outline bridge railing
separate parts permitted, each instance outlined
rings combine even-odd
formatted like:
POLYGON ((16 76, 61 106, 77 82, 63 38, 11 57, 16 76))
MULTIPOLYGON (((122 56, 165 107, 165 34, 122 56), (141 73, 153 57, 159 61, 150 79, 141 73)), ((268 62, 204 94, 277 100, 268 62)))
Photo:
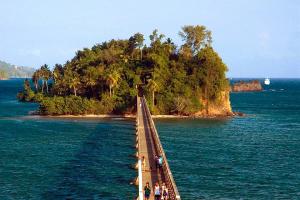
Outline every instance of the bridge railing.
MULTIPOLYGON (((143 190, 142 172, 142 162, 139 154, 140 150, 140 144, 139 127, 139 121, 138 114, 136 116, 136 133, 138 149, 138 155, 137 153, 138 161, 138 188, 139 192, 138 197, 139 200, 143 200, 144 199, 143 190)), ((140 107, 140 101, 138 97, 137 98, 137 114, 141 108, 140 107)))
POLYGON ((157 149, 159 155, 163 157, 163 167, 162 165, 163 174, 165 178, 165 183, 167 187, 169 192, 169 196, 171 200, 181 200, 177 187, 175 182, 170 168, 165 154, 164 150, 160 141, 159 136, 157 131, 149 109, 147 105, 147 103, 145 97, 142 98, 142 104, 143 102, 146 112, 147 118, 149 121, 152 137, 153 137, 156 149, 157 149))

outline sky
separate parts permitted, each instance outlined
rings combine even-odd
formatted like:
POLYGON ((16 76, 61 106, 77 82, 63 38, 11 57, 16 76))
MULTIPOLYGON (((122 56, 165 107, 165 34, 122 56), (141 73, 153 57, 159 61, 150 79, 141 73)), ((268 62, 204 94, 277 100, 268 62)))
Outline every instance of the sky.
POLYGON ((149 1, 141 0, 42 0, 0 0, 0 59, 13 64, 33 67, 37 68, 45 63, 52 67, 55 63, 63 63, 72 58, 77 50, 112 39, 125 39, 137 32, 144 34, 147 39, 151 32, 155 29, 173 39, 176 44, 181 45, 182 41, 178 34, 183 25, 203 25, 212 31, 213 41, 213 46, 229 68, 227 77, 265 77, 300 78, 300 0, 153 0, 149 1))

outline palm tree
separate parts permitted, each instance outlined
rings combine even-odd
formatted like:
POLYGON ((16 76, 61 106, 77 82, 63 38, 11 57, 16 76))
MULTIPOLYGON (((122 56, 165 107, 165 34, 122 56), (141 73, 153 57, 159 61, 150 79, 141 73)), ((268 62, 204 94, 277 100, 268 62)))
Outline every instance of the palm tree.
POLYGON ((167 38, 166 42, 164 44, 168 53, 170 54, 176 49, 175 45, 170 38, 167 38))
POLYGON ((137 33, 134 35, 136 46, 139 48, 140 52, 140 58, 142 61, 142 52, 143 48, 142 50, 144 39, 144 38, 143 34, 139 33, 137 33))
POLYGON ((74 95, 77 96, 77 87, 80 83, 79 77, 75 75, 68 81, 70 81, 69 84, 70 89, 73 89, 74 95))
POLYGON ((69 68, 67 67, 64 72, 64 80, 63 80, 70 90, 73 90, 74 95, 77 96, 77 93, 78 87, 81 83, 79 74, 71 68, 69 68))
POLYGON ((117 86, 118 82, 119 82, 120 76, 119 71, 118 73, 115 69, 115 71, 110 72, 112 73, 107 74, 106 79, 106 83, 108 84, 110 92, 110 97, 112 96, 112 92, 114 94, 113 88, 117 86))
POLYGON ((39 84, 38 84, 40 77, 40 73, 39 75, 40 71, 41 70, 37 70, 33 73, 32 80, 33 81, 35 86, 36 92, 38 92, 38 90, 39 84))
POLYGON ((39 70, 39 77, 40 77, 42 81, 42 85, 41 90, 42 88, 42 93, 44 93, 44 88, 45 84, 44 75, 45 73, 43 69, 42 70, 42 66, 39 70))
POLYGON ((52 76, 52 74, 47 64, 44 64, 44 66, 43 64, 39 70, 39 77, 42 78, 42 94, 44 91, 44 87, 46 84, 46 90, 48 94, 49 90, 48 85, 48 81, 52 76))
POLYGON ((45 80, 46 88, 46 92, 49 93, 49 91, 48 80, 52 78, 52 73, 49 69, 48 66, 45 70, 44 78, 45 80))
POLYGON ((144 39, 144 38, 143 34, 139 33, 137 33, 135 34, 129 38, 129 50, 132 58, 133 58, 134 50, 138 47, 140 51, 140 58, 142 61, 142 50, 144 39))
POLYGON ((60 79, 63 75, 63 69, 62 65, 58 64, 55 64, 53 72, 53 77, 54 83, 57 83, 58 79, 60 79))
POLYGON ((150 80, 149 81, 147 85, 147 87, 152 93, 152 104, 154 107, 155 93, 158 89, 158 86, 156 82, 152 79, 150 80))
POLYGON ((89 86, 90 90, 92 94, 93 97, 94 95, 94 87, 96 84, 99 77, 99 72, 96 68, 92 67, 91 67, 87 69, 83 78, 84 78, 84 81, 87 86, 89 86))

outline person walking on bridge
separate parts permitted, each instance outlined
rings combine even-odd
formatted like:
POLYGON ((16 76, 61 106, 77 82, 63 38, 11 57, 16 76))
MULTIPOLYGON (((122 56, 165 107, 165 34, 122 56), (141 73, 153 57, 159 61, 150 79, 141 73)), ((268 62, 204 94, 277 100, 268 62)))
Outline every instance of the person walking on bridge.
POLYGON ((163 164, 163 158, 164 157, 160 156, 158 158, 158 164, 159 168, 161 168, 163 164))
POLYGON ((164 200, 168 200, 169 198, 168 190, 165 184, 166 183, 163 183, 161 189, 161 194, 162 192, 161 199, 164 200))
POLYGON ((146 161, 144 156, 142 156, 142 165, 143 171, 146 171, 146 161))
POLYGON ((150 187, 149 182, 147 182, 145 187, 144 188, 144 194, 145 200, 149 200, 151 192, 151 188, 150 187))
POLYGON ((161 196, 161 192, 160 187, 158 183, 157 181, 154 187, 154 194, 155 200, 160 200, 161 196))
POLYGON ((159 162, 158 161, 159 157, 156 155, 155 154, 154 161, 155 159, 155 163, 157 170, 159 167, 159 162))

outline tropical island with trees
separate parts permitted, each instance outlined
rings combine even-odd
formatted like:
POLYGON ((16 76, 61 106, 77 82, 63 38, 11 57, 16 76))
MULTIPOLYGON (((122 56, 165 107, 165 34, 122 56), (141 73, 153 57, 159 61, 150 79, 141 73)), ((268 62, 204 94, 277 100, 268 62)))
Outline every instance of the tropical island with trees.
POLYGON ((144 44, 144 36, 140 33, 136 33, 128 39, 115 39, 95 45, 91 48, 85 48, 76 52, 75 56, 63 65, 57 63, 51 71, 48 65, 43 65, 33 73, 32 80, 25 79, 24 88, 17 96, 20 101, 39 103, 39 115, 89 115, 112 114, 133 114, 135 111, 136 95, 145 95, 151 111, 153 115, 169 115, 192 116, 227 116, 232 114, 229 98, 230 85, 226 77, 227 67, 212 46, 212 39, 211 32, 204 26, 196 26, 184 26, 179 34, 183 41, 182 46, 176 46, 171 39, 155 30, 149 37, 151 41, 149 45, 144 44))

